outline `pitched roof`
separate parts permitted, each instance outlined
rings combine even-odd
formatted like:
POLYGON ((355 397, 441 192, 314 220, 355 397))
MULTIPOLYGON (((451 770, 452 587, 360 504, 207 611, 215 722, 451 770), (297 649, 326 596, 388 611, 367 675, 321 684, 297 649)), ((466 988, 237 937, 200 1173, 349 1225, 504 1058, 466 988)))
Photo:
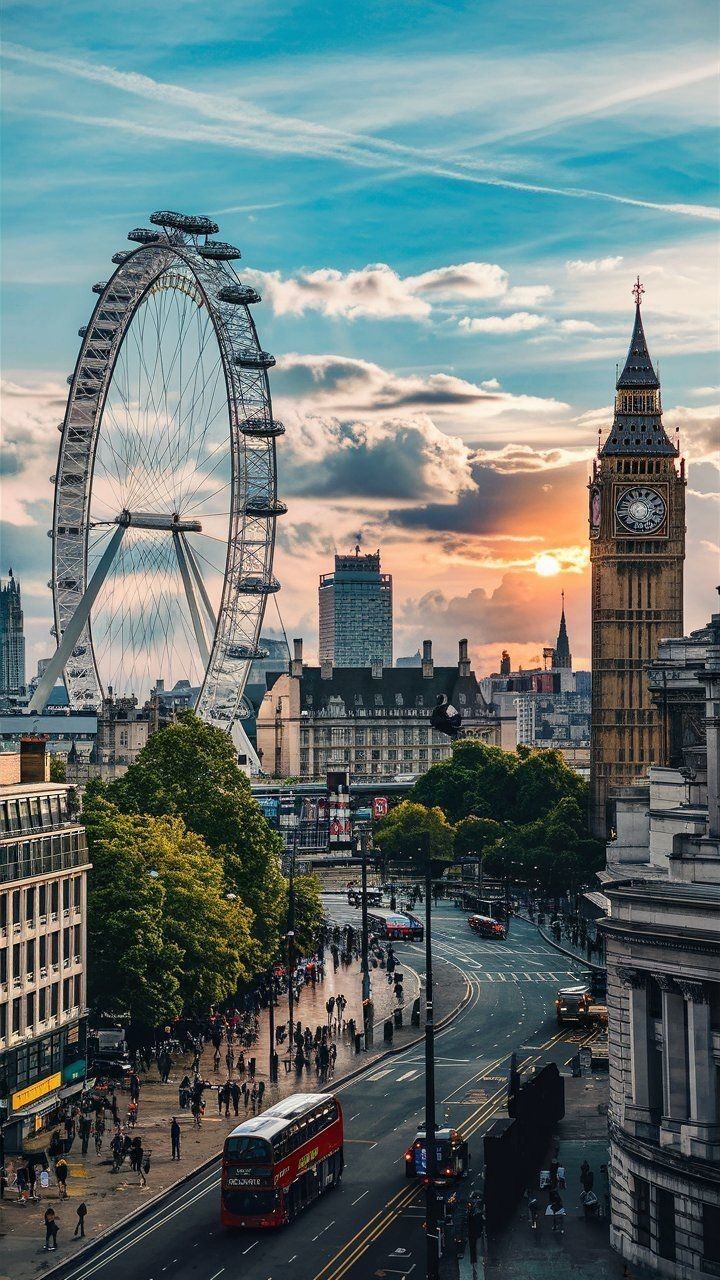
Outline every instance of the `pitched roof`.
POLYGON ((315 715, 336 713, 337 701, 343 702, 348 715, 357 715, 360 711, 385 713, 410 709, 428 713, 435 707, 439 695, 445 694, 451 703, 464 714, 484 715, 489 711, 473 672, 468 676, 459 675, 457 667, 434 667, 432 676, 425 678, 420 668, 383 668, 380 677, 373 677, 371 668, 333 668, 331 679, 322 679, 321 668, 305 666, 302 673, 300 691, 300 711, 308 711, 315 715))
MULTIPOLYGON (((654 397, 658 407, 652 412, 623 412, 623 405, 627 398, 618 393, 612 429, 600 451, 601 456, 615 455, 656 456, 675 456, 676 449, 665 433, 658 397, 654 397)), ((650 359, 641 316, 641 310, 639 300, 636 304, 635 320, 628 355, 622 372, 616 383, 617 392, 657 392, 660 388, 660 381, 650 359)))

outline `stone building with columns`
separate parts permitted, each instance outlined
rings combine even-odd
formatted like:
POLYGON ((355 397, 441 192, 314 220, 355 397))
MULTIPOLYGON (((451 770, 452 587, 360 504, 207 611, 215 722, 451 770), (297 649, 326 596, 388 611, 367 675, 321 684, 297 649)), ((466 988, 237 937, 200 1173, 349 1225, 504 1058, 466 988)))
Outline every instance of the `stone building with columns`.
POLYGON ((661 720, 668 719, 665 761, 650 769, 647 784, 626 788, 618 795, 616 839, 609 845, 603 889, 612 905, 602 925, 606 938, 608 974, 612 1242, 629 1264, 642 1265, 674 1280, 720 1273, 720 613, 707 626, 687 637, 660 642, 657 660, 650 667, 649 687, 661 720))

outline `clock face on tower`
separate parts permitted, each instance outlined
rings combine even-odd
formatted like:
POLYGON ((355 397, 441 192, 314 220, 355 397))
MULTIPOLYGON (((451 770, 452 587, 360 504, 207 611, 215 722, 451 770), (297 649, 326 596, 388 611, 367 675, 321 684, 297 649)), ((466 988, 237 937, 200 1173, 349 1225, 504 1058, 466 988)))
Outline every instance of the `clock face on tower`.
POLYGON ((655 533, 663 524, 666 517, 666 504, 662 495, 655 489, 643 486, 636 486, 622 491, 616 502, 615 511, 618 523, 623 530, 635 534, 655 533))

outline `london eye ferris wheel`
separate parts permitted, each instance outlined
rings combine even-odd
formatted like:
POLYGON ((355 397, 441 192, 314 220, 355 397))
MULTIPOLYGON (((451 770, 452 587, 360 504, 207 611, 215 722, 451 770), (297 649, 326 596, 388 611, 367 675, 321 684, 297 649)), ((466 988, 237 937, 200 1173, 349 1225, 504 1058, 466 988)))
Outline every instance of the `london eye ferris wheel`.
POLYGON ((253 754, 238 725, 249 667, 256 656, 267 596, 280 589, 272 571, 276 518, 287 510, 277 496, 276 441, 285 429, 273 416, 267 372, 275 358, 262 350, 250 308, 261 299, 253 287, 242 282, 235 267, 240 251, 214 237, 220 228, 210 218, 163 211, 151 214, 151 227, 131 230, 128 239, 138 247, 114 254, 112 278, 92 286, 98 299, 88 324, 80 329, 81 344, 69 391, 54 482, 52 582, 57 651, 38 684, 29 709, 42 710, 58 676, 63 673, 72 709, 99 707, 109 689, 143 700, 159 675, 171 682, 183 677, 199 690, 195 709, 206 721, 228 731, 253 754))

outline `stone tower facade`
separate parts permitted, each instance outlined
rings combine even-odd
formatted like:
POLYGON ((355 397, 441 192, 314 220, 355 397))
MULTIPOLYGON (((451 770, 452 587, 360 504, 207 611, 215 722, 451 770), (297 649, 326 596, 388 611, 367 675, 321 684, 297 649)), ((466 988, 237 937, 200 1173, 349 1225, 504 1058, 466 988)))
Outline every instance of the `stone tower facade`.
POLYGON ((685 553, 685 487, 684 462, 663 428, 660 382, 649 355, 641 317, 642 287, 638 279, 634 291, 636 302, 635 320, 628 357, 617 383, 613 425, 595 460, 589 490, 592 626, 592 711, 590 829, 597 838, 606 839, 613 824, 612 790, 635 783, 653 763, 664 763, 660 715, 649 695, 646 667, 656 656, 659 639, 683 635, 683 565, 685 553))

